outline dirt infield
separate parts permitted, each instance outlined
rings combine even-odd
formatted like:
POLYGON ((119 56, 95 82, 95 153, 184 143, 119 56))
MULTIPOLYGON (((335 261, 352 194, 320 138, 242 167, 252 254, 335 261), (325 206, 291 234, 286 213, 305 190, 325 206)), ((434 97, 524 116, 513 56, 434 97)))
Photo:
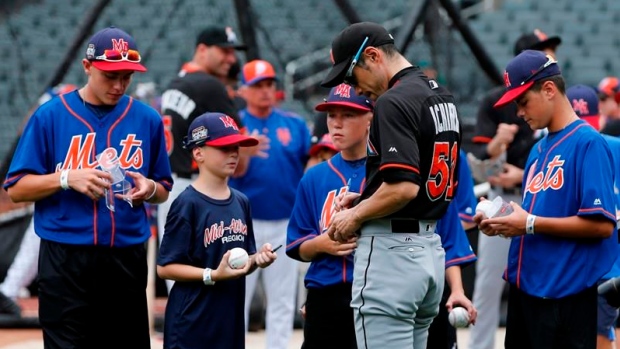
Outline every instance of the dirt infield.
MULTIPOLYGON (((0 349, 42 349, 43 347, 41 330, 36 328, 24 328, 20 329, 14 328, 0 328, 0 349)), ((265 341, 265 331, 249 332, 246 341, 246 349, 264 349, 265 341)), ((23 310, 23 316, 28 317, 36 317, 37 313, 38 302, 36 298, 19 300, 23 310)), ((469 333, 468 329, 459 329, 458 334, 458 347, 461 349, 468 349, 467 343, 469 339, 469 333)), ((295 330, 289 345, 290 349, 299 349, 303 340, 303 334, 302 330, 295 330)), ((155 317, 162 316, 165 308, 166 298, 157 298, 155 304, 155 317)), ((162 349, 163 343, 161 333, 155 332, 152 337, 152 349, 162 349)), ((505 333, 504 328, 498 328, 495 349, 503 348, 503 341, 505 333)))

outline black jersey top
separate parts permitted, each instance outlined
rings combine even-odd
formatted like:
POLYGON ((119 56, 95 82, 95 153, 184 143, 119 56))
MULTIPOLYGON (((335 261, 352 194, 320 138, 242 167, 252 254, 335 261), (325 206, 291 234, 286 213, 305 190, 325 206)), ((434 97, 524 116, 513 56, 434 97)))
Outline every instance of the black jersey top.
POLYGON ((389 89, 377 99, 370 131, 366 172, 367 185, 362 194, 361 200, 368 198, 376 191, 383 182, 390 183, 409 181, 420 186, 418 196, 402 208, 388 217, 393 218, 411 218, 423 220, 436 220, 443 216, 451 200, 456 193, 458 170, 457 166, 461 140, 460 124, 453 97, 448 90, 426 77, 418 67, 409 67, 396 74, 389 83, 389 89))
POLYGON ((480 104, 475 127, 474 136, 472 140, 474 144, 472 150, 473 154, 478 158, 482 160, 490 158, 486 150, 488 144, 495 135, 498 127, 499 123, 515 124, 519 127, 518 131, 515 135, 512 143, 507 147, 506 154, 506 162, 523 169, 532 147, 536 141, 533 131, 526 122, 517 116, 516 103, 511 103, 501 108, 494 108, 494 105, 500 98, 506 90, 504 86, 499 86, 489 91, 483 98, 480 104))
POLYGON ((162 95, 161 104, 162 113, 166 130, 166 143, 172 172, 177 174, 186 175, 197 172, 197 168, 193 164, 191 153, 183 148, 183 139, 186 135, 190 124, 197 117, 207 112, 219 112, 231 116, 237 123, 240 128, 242 127, 237 111, 223 83, 213 76, 205 72, 197 70, 190 64, 185 64, 178 76, 172 80, 162 95))

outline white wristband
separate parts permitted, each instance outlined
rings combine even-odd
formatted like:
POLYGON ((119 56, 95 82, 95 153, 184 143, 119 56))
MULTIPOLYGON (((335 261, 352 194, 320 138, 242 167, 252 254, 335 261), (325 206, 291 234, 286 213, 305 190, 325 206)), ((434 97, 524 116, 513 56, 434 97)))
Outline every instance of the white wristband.
POLYGON ((71 170, 66 169, 64 170, 62 170, 60 174, 60 186, 63 190, 67 190, 70 189, 68 182, 68 178, 69 172, 71 170))
POLYGON ((216 282, 212 280, 212 275, 211 277, 212 269, 208 268, 205 268, 203 272, 203 283, 208 286, 216 284, 214 283, 216 282))
POLYGON ((526 221, 526 234, 530 234, 531 235, 535 234, 534 228, 535 222, 537 216, 532 214, 528 214, 526 221))
POLYGON ((154 180, 150 179, 149 179, 153 184, 154 188, 152 193, 145 199, 147 201, 153 198, 155 195, 157 191, 157 184, 154 180))

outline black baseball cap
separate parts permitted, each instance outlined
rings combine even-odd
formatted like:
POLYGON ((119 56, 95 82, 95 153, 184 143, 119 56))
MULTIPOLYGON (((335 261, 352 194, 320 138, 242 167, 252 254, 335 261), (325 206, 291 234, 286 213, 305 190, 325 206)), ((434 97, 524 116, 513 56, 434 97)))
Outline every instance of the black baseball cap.
POLYGON ((343 82, 346 73, 354 57, 360 49, 367 38, 363 48, 370 47, 377 47, 388 44, 394 44, 394 38, 384 27, 376 23, 368 22, 361 22, 350 25, 338 34, 333 40, 330 54, 333 66, 325 79, 322 81, 321 86, 330 88, 338 85, 343 82))
POLYGON ((196 47, 200 44, 204 44, 210 46, 216 46, 226 48, 233 48, 237 50, 247 50, 247 45, 243 44, 239 42, 235 33, 231 27, 209 26, 202 30, 199 34, 196 41, 196 47))
POLYGON ((516 56, 525 50, 536 50, 541 51, 548 48, 554 49, 561 44, 562 40, 559 36, 548 37, 545 33, 538 29, 536 29, 530 33, 526 33, 520 36, 515 43, 514 50, 514 55, 516 56))

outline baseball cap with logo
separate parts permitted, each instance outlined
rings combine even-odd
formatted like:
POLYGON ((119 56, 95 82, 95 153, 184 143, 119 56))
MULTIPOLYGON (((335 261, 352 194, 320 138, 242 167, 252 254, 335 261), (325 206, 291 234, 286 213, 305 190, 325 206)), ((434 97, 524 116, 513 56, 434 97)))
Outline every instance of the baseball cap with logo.
POLYGON ((576 114, 582 119, 586 121, 596 129, 600 128, 599 102, 597 94, 594 88, 586 85, 578 84, 567 88, 566 95, 571 104, 572 107, 576 114))
POLYGON ((337 152, 339 151, 335 146, 332 141, 330 136, 329 133, 325 133, 319 141, 310 148, 309 153, 310 156, 316 156, 323 149, 331 150, 337 152))
POLYGON ((556 60, 552 57, 540 51, 532 50, 525 50, 510 61, 507 65, 504 74, 504 79, 506 91, 499 100, 495 103, 494 107, 499 108, 515 100, 523 94, 537 81, 553 76, 562 74, 556 60))
POLYGON ((247 63, 243 66, 241 74, 241 78, 242 84, 249 86, 257 83, 266 79, 277 80, 276 74, 274 69, 272 65, 268 62, 263 60, 254 60, 247 63))
POLYGON ((328 97, 324 102, 315 106, 315 111, 326 111, 331 106, 339 106, 346 107, 361 111, 373 111, 374 105, 371 101, 364 96, 360 96, 356 94, 354 89, 350 86, 345 84, 341 84, 332 88, 328 97))
POLYGON ((519 54, 525 50, 536 50, 541 51, 548 48, 554 49, 561 44, 562 40, 559 36, 548 37, 545 33, 538 29, 536 29, 531 33, 527 33, 520 36, 515 43, 514 50, 514 54, 515 56, 519 54))
POLYGON ((113 27, 108 27, 97 32, 89 39, 86 52, 86 59, 92 62, 92 65, 96 68, 103 71, 113 71, 130 70, 142 72, 148 71, 141 63, 141 58, 135 40, 128 34, 119 28, 113 27))
POLYGON ((378 24, 370 22, 361 22, 350 25, 337 35, 332 42, 331 53, 331 58, 333 66, 325 79, 322 81, 321 86, 326 87, 333 87, 343 82, 348 71, 357 60, 365 48, 370 47, 377 47, 388 44, 394 44, 394 37, 382 26, 378 24))
POLYGON ((225 114, 219 113, 209 113, 209 112, 199 116, 193 120, 189 127, 187 136, 183 140, 184 149, 190 149, 206 145, 214 147, 222 147, 236 145, 243 147, 256 146, 259 142, 257 139, 249 136, 242 135, 236 123, 233 118, 225 114))
POLYGON ((196 41, 196 46, 203 44, 209 46, 216 46, 224 48, 233 48, 237 50, 247 50, 247 46, 239 42, 235 33, 231 27, 209 26, 202 30, 199 34, 196 41))

